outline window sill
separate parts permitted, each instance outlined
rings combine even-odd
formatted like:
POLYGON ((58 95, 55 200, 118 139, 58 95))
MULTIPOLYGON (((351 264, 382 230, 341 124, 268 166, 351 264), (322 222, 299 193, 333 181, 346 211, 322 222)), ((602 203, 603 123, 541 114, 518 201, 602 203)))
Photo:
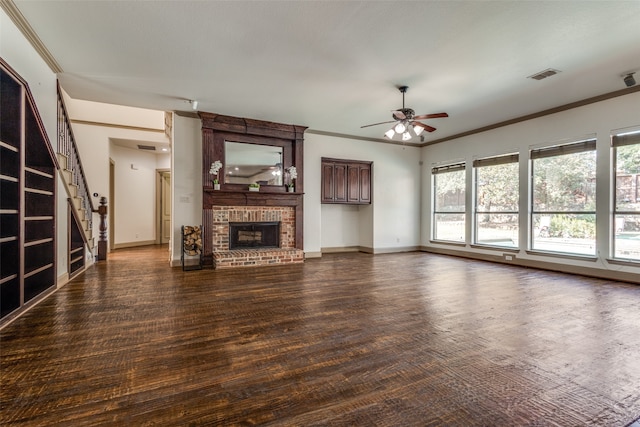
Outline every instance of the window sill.
POLYGON ((494 250, 503 252, 507 252, 516 253, 520 252, 519 248, 513 247, 507 247, 494 245, 472 244, 471 243, 470 247, 476 249, 481 249, 494 250))
POLYGON ((598 261, 598 257, 587 255, 580 255, 568 254, 552 252, 541 251, 531 250, 527 250, 526 253, 532 255, 544 256, 548 257, 568 259, 594 262, 598 261))
POLYGON ((430 240, 429 242, 433 244, 439 244, 455 246, 460 247, 466 247, 466 243, 464 242, 445 241, 443 240, 430 240))
POLYGON ((640 267, 640 260, 622 259, 613 259, 607 258, 606 261, 610 264, 629 266, 636 267, 640 267))

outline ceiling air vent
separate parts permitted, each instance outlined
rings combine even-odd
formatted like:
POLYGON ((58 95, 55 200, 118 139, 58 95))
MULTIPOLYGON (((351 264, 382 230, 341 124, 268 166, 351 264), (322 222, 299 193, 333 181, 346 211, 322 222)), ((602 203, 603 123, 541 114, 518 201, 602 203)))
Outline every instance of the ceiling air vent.
POLYGON ((559 73, 560 71, 556 69, 552 69, 550 68, 539 72, 527 77, 535 80, 541 80, 559 73))
POLYGON ((137 145, 138 149, 143 150, 155 151, 156 150, 155 146, 145 145, 137 145))

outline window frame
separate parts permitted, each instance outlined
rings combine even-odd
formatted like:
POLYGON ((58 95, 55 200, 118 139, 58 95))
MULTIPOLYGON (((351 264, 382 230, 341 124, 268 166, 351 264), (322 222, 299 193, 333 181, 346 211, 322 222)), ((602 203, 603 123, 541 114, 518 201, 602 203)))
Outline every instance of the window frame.
MULTIPOLYGON (((609 235, 610 249, 610 259, 619 262, 640 263, 640 257, 636 258, 618 255, 617 243, 618 223, 617 219, 618 215, 637 216, 640 218, 640 210, 618 210, 618 148, 634 145, 640 145, 640 129, 628 132, 621 133, 611 136, 611 143, 612 172, 611 181, 611 209, 609 235)), ((637 182, 636 192, 639 191, 640 182, 637 182)), ((640 181, 640 174, 637 174, 636 180, 640 181)), ((640 201, 640 197, 636 196, 638 201, 640 201)))
POLYGON ((520 231, 520 206, 519 202, 520 198, 520 191, 519 180, 520 176, 519 163, 519 153, 511 153, 476 159, 472 163, 473 169, 473 198, 472 213, 473 245, 478 246, 503 250, 517 250, 520 246, 520 241, 519 237, 520 231), (518 210, 490 211, 480 210, 478 197, 479 195, 479 186, 478 172, 481 168, 504 165, 507 164, 516 164, 516 179, 518 183, 516 186, 516 195, 517 201, 515 205, 518 210), (514 215, 517 219, 517 229, 516 234, 518 237, 514 245, 504 245, 487 243, 478 241, 479 233, 479 216, 482 215, 514 215))
MULTIPOLYGON (((530 181, 529 203, 528 252, 549 255, 557 255, 574 257, 578 259, 594 259, 598 254, 597 245, 598 240, 597 235, 597 207, 595 202, 592 210, 537 210, 535 201, 536 195, 536 178, 535 161, 540 159, 563 156, 571 154, 579 154, 587 152, 592 152, 594 156, 594 166, 593 175, 595 180, 597 176, 597 150, 595 137, 591 137, 585 139, 551 145, 535 149, 531 149, 529 153, 530 171, 529 177, 530 181), (535 219, 537 215, 543 215, 551 217, 558 215, 592 215, 594 219, 594 231, 593 248, 593 253, 573 252, 558 250, 538 248, 534 247, 536 238, 535 219)), ((595 182, 593 196, 595 199, 597 192, 597 179, 595 182)))
POLYGON ((431 168, 432 186, 432 212, 431 241, 441 243, 465 245, 466 243, 466 210, 467 206, 466 199, 467 186, 466 173, 466 162, 462 161, 439 166, 435 166, 431 168), (445 211, 437 209, 438 205, 437 200, 437 176, 456 172, 462 172, 464 179, 464 185, 462 189, 464 193, 464 200, 463 209, 460 211, 445 211), (463 217, 463 233, 462 240, 451 240, 436 237, 437 233, 437 215, 459 215, 463 217))

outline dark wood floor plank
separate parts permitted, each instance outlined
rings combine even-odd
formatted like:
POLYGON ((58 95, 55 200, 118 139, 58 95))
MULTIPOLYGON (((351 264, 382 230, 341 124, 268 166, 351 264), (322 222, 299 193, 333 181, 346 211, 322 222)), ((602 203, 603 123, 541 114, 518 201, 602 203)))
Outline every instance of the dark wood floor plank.
POLYGON ((640 286, 422 253, 371 255, 355 253, 326 255, 297 265, 183 272, 166 266, 166 245, 115 251, 107 263, 98 263, 0 332, 1 389, 0 425, 164 425, 387 426, 498 425, 625 426, 640 418, 640 286))

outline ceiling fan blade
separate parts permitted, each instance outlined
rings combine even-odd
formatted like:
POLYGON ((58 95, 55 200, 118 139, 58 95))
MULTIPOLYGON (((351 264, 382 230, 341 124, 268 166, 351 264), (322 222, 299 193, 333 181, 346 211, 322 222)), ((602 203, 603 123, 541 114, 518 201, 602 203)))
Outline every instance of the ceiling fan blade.
POLYGON ((430 114, 415 116, 414 117, 415 120, 429 119, 436 118, 443 118, 448 117, 448 114, 446 113, 433 113, 435 114, 430 114))
POLYGON ((361 128, 364 128, 378 125, 391 123, 395 123, 397 121, 387 121, 383 122, 377 123, 361 126, 361 128))
POLYGON ((436 130, 436 128, 430 126, 420 122, 414 121, 410 123, 415 126, 419 126, 423 128, 427 131, 430 132, 432 132, 436 130))
POLYGON ((406 119, 406 115, 402 111, 398 110, 393 110, 392 112, 392 116, 397 120, 404 120, 406 119))

